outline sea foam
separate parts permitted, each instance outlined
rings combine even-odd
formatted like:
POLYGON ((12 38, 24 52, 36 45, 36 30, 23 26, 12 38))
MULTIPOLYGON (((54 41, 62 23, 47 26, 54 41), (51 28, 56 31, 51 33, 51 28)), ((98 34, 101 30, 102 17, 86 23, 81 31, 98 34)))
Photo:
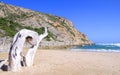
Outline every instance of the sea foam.
POLYGON ((71 49, 71 51, 90 51, 103 52, 120 52, 120 43, 97 43, 93 45, 81 46, 76 46, 71 49))

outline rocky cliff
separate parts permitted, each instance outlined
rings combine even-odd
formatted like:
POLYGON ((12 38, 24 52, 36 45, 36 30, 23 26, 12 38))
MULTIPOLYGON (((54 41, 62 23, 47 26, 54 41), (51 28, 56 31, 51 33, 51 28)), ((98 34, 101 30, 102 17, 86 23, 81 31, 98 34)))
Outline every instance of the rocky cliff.
POLYGON ((16 32, 23 28, 34 30, 38 32, 39 34, 43 33, 44 30, 43 27, 47 27, 48 29, 49 35, 40 43, 41 47, 59 47, 63 46, 65 47, 74 45, 78 45, 91 44, 91 43, 88 39, 85 34, 82 33, 75 29, 73 23, 70 21, 66 19, 61 17, 43 13, 34 11, 11 5, 2 3, 0 3, 0 41, 1 49, 4 46, 8 48, 12 40, 12 38, 16 32))

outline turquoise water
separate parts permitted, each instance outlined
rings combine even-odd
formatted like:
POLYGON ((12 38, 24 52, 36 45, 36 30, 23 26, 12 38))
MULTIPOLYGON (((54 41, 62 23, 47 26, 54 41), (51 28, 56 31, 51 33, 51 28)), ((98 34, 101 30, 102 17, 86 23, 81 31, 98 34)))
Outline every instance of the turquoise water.
POLYGON ((80 46, 76 46, 71 49, 73 51, 95 51, 108 52, 120 52, 120 43, 97 43, 93 45, 80 46))

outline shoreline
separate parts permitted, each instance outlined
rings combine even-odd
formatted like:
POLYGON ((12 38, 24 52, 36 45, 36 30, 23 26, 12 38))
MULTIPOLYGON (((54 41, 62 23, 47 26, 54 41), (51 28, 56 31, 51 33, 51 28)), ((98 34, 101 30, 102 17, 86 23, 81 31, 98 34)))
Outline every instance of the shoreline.
MULTIPOLYGON (((46 50, 44 51, 49 50, 51 51, 52 50, 60 51, 58 50, 62 51, 66 51, 77 52, 90 52, 103 53, 120 53, 120 50, 109 50, 103 49, 105 50, 101 49, 103 50, 99 49, 73 49, 71 47, 67 48, 38 48, 38 50, 46 50)), ((6 52, 10 52, 8 51, 6 51, 2 50, 1 52, 0 50, 0 53, 6 52)), ((30 49, 28 48, 23 48, 23 51, 26 50, 30 49)))
MULTIPOLYGON (((111 53, 105 52, 77 52, 66 50, 42 50, 38 49, 36 53, 34 61, 34 65, 29 67, 21 67, 23 68, 19 71, 14 73, 10 71, 7 72, 0 69, 0 74, 3 75, 23 75, 27 74, 32 75, 120 75, 120 57, 120 53, 116 53, 112 52, 111 53)), ((0 52, 0 60, 4 60, 7 56, 8 52, 0 52)))
POLYGON ((70 49, 70 51, 77 52, 94 52, 107 53, 120 53, 120 50, 111 50, 101 49, 103 50, 99 49, 70 49))
MULTIPOLYGON (((82 43, 84 44, 71 45, 62 45, 50 46, 46 46, 42 45, 41 47, 41 43, 38 48, 39 49, 72 49, 74 47, 78 46, 82 46, 93 45, 95 43, 82 43)), ((10 47, 10 43, 9 45, 3 45, 5 46, 1 45, 0 48, 0 52, 4 52, 5 50, 5 52, 9 51, 10 47)), ((26 44, 25 45, 23 48, 23 49, 27 48, 27 50, 30 46, 26 44)))
POLYGON ((65 46, 62 45, 58 46, 60 45, 56 46, 43 46, 38 48, 41 49, 70 49, 74 47, 81 46, 93 45, 95 43, 90 42, 92 43, 87 43, 75 45, 63 45, 65 46))

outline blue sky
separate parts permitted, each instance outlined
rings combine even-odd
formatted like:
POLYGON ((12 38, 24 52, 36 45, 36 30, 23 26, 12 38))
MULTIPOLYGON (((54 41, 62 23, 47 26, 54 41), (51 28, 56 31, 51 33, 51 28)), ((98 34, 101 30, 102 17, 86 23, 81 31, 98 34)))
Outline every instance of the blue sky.
POLYGON ((120 42, 120 0, 0 0, 1 1, 5 2, 5 3, 14 5, 26 8, 37 11, 48 13, 59 16, 61 16, 68 19, 72 21, 75 27, 76 28, 80 31, 86 34, 90 40, 94 41, 95 42, 120 42))

